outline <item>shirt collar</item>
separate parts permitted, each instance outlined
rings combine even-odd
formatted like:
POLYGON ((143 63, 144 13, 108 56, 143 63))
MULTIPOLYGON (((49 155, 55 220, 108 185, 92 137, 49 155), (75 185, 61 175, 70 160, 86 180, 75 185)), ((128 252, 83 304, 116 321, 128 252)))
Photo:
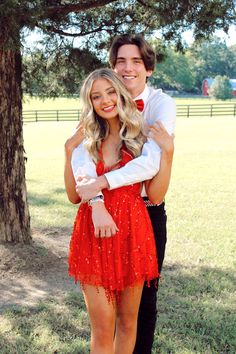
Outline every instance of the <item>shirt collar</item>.
POLYGON ((149 94, 149 88, 146 84, 145 87, 142 93, 138 95, 138 96, 134 98, 134 100, 141 99, 144 101, 144 105, 145 103, 146 105, 149 94))

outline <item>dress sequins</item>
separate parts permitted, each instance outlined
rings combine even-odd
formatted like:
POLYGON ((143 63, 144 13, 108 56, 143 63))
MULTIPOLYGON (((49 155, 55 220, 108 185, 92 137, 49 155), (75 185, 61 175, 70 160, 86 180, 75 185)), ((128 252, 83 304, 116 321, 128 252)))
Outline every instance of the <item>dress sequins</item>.
MULTIPOLYGON (((98 238, 94 236, 94 227, 92 221, 92 208, 86 203, 81 204, 76 217, 70 245, 69 256, 69 275, 74 277, 75 281, 80 281, 81 285, 88 284, 98 287, 102 286, 105 290, 108 300, 118 299, 120 292, 127 287, 131 287, 140 284, 144 281, 149 281, 158 277, 158 271, 156 250, 153 232, 149 216, 144 203, 140 195, 140 183, 122 187, 114 190, 103 190, 105 205, 119 229, 115 236, 110 237, 98 238)), ((122 148, 121 160, 117 168, 124 166, 126 163, 133 159, 132 155, 124 148, 122 148)), ((99 161, 97 165, 97 174, 102 175, 108 171, 105 167, 103 162, 99 161)))

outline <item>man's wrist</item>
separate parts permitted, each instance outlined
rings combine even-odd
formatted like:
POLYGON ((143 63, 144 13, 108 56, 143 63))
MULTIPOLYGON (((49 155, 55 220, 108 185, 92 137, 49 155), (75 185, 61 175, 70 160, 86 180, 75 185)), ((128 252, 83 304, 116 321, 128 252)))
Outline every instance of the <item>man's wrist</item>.
POLYGON ((99 189, 100 190, 101 190, 109 188, 109 184, 105 176, 103 175, 98 177, 97 176, 97 181, 99 189))
POLYGON ((172 163, 174 151, 173 149, 169 149, 171 150, 166 151, 168 150, 163 150, 162 153, 162 155, 166 161, 167 162, 172 163))

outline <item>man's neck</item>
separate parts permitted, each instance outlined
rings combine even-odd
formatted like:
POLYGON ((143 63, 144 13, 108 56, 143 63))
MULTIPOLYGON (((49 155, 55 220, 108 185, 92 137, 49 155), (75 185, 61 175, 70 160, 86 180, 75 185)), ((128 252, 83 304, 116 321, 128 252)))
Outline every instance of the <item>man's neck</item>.
POLYGON ((147 93, 146 86, 145 86, 141 92, 133 97, 132 98, 136 100, 137 99, 142 99, 146 100, 147 93))
POLYGON ((146 86, 143 87, 143 88, 137 91, 137 90, 132 91, 134 92, 130 92, 131 95, 133 99, 134 99, 142 94, 145 89, 146 86))

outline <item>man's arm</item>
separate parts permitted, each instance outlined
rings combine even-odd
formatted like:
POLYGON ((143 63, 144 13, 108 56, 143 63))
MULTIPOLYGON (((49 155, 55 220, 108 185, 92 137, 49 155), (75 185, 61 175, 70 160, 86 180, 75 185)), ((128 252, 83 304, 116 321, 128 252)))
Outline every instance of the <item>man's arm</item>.
MULTIPOLYGON (((160 165, 161 150, 156 139, 155 143, 151 138, 149 141, 152 145, 144 144, 143 150, 141 156, 129 162, 127 165, 120 169, 105 174, 110 189, 114 189, 125 185, 129 185, 138 182, 151 179, 154 175, 152 174, 156 167, 156 173, 158 172, 160 165)), ((166 130, 170 135, 174 134, 176 118, 176 106, 174 100, 160 90, 153 93, 147 103, 147 107, 144 115, 147 125, 152 124, 156 121, 160 121, 166 130)))
POLYGON ((76 181, 80 176, 89 176, 95 178, 97 177, 96 168, 95 164, 89 154, 87 150, 84 146, 83 142, 79 145, 73 150, 71 162, 73 173, 76 181))
POLYGON ((154 140, 158 143, 162 150, 160 165, 160 169, 157 175, 151 180, 145 182, 145 187, 147 195, 150 201, 155 204, 159 204, 163 201, 168 189, 170 181, 172 164, 174 151, 174 137, 168 134, 161 122, 156 122, 154 125, 150 126, 150 136, 152 136, 154 140))
MULTIPOLYGON (((159 171, 160 157, 160 148, 153 140, 149 139, 147 143, 144 144, 141 156, 132 160, 123 167, 105 174, 105 175, 89 181, 89 184, 81 182, 77 187, 77 192, 84 201, 95 196, 100 191, 105 188, 114 189, 124 185, 128 185, 152 178, 159 171)), ((148 124, 152 124, 156 121, 161 121, 169 134, 174 134, 176 115, 176 108, 174 100, 169 96, 163 93, 156 95, 154 95, 150 101, 149 106, 149 117, 145 117, 148 124)))
POLYGON ((128 185, 150 179, 156 175, 159 169, 161 153, 161 149, 152 139, 148 138, 147 142, 143 146, 142 151, 140 156, 127 163, 124 167, 110 172, 104 175, 108 182, 110 189, 115 189, 122 186, 128 185))
POLYGON ((78 183, 76 189, 78 193, 82 200, 87 200, 92 198, 99 193, 102 189, 107 188, 114 189, 126 185, 128 185, 150 179, 156 175, 159 169, 161 151, 159 147, 152 139, 148 139, 146 143, 143 146, 142 153, 143 154, 129 162, 123 167, 105 174, 104 176, 100 176, 96 178, 89 179, 87 182, 85 179, 78 183))

